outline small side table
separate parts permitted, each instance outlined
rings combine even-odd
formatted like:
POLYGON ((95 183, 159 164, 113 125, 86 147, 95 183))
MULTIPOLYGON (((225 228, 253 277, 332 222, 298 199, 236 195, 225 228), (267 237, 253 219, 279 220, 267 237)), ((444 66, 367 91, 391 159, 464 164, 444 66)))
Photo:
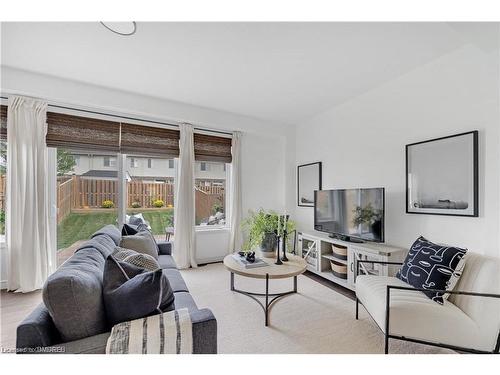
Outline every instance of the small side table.
POLYGON ((223 262, 226 268, 230 273, 230 290, 250 297, 260 305, 264 311, 265 326, 269 326, 269 318, 271 306, 279 299, 291 294, 297 293, 297 276, 303 273, 306 269, 306 261, 298 256, 287 254, 289 261, 279 265, 274 264, 275 258, 262 258, 269 266, 248 269, 235 260, 231 254, 225 257, 223 262), (234 283, 235 274, 245 277, 259 279, 265 279, 265 293, 257 293, 236 289, 234 283), (279 293, 269 293, 269 285, 270 279, 283 279, 286 278, 293 278, 293 289, 287 292, 279 293), (265 300, 264 303, 257 298, 262 296, 265 300))

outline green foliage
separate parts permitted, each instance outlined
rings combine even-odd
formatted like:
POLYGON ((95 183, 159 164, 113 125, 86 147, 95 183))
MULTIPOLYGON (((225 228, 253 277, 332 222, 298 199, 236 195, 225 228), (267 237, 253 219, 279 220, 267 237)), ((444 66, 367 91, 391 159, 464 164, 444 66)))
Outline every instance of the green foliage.
POLYGON ((222 204, 223 203, 217 202, 213 205, 212 210, 213 214, 218 213, 216 212, 224 213, 224 208, 222 204))
POLYGON ((76 161, 73 155, 66 150, 61 148, 57 148, 57 175, 61 176, 66 174, 72 171, 76 164, 76 161))
POLYGON ((5 173, 6 175, 7 157, 7 143, 3 141, 1 141, 0 144, 0 174, 4 175, 5 173))
POLYGON ((153 206, 157 208, 160 208, 164 206, 165 204, 163 200, 161 199, 157 199, 153 201, 153 206))
POLYGON ((140 202, 136 201, 134 201, 133 203, 132 201, 131 207, 134 208, 140 208, 141 206, 140 202))
POLYGON ((0 210, 0 234, 5 234, 5 212, 4 210, 0 210))
POLYGON ((108 208, 113 208, 114 206, 114 202, 110 200, 106 200, 102 202, 101 207, 103 208, 110 209, 108 208))
MULTIPOLYGON (((266 211, 261 208, 256 212, 249 209, 248 217, 242 221, 242 229, 248 234, 247 239, 243 245, 243 250, 247 251, 258 248, 260 247, 266 233, 274 233, 278 228, 278 214, 273 211, 266 211)), ((289 234, 296 228, 295 222, 288 220, 287 225, 287 230, 289 234)))
POLYGON ((370 225, 381 218, 381 214, 380 210, 375 210, 369 202, 365 207, 357 206, 353 211, 354 215, 353 224, 355 225, 366 224, 370 225))

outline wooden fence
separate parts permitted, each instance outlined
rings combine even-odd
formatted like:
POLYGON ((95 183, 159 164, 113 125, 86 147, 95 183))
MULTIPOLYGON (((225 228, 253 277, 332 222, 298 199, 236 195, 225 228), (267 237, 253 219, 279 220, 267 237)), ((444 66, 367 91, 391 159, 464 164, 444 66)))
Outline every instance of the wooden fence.
MULTIPOLYGON (((118 181, 111 179, 94 179, 82 178, 78 176, 74 176, 70 179, 62 179, 58 180, 57 196, 58 218, 57 216, 58 223, 74 210, 102 208, 102 203, 106 200, 110 200, 116 205, 118 201, 118 181)), ((174 186, 173 181, 162 183, 135 181, 129 181, 127 184, 127 208, 133 208, 131 204, 136 203, 142 208, 155 208, 153 202, 158 199, 164 200, 164 207, 174 207, 174 186)), ((197 216, 207 217, 211 215, 214 204, 224 204, 225 198, 224 186, 206 184, 205 181, 197 181, 196 186, 196 208, 197 216)))

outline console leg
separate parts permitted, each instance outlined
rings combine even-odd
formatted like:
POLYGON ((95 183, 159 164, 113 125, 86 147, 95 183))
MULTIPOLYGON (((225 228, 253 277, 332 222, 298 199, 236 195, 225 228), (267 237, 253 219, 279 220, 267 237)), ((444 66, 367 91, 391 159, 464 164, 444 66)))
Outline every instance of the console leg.
POLYGON ((233 291, 234 291, 234 274, 232 271, 230 274, 230 290, 233 291))
POLYGON ((296 294, 297 292, 297 284, 298 284, 297 280, 297 276, 294 276, 294 281, 293 279, 294 283, 294 289, 293 289, 296 294))

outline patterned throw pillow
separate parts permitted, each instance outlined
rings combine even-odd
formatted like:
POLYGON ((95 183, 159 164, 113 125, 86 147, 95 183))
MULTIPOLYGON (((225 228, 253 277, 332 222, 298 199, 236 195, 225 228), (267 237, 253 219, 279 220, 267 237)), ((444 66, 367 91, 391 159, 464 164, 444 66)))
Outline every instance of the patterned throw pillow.
MULTIPOLYGON (((420 236, 413 244, 404 262, 402 267, 398 272, 396 277, 409 284, 417 288, 446 290, 450 285, 450 280, 456 271, 461 260, 465 255, 468 250, 450 246, 437 245, 420 236)), ((439 304, 443 304, 443 293, 430 291, 423 293, 431 299, 439 304)), ((455 274, 455 278, 460 275, 455 274)))
POLYGON ((120 248, 122 247, 116 247, 112 254, 115 259, 120 261, 125 262, 150 271, 155 271, 161 268, 155 258, 147 254, 142 254, 130 249, 120 248))
POLYGON ((112 254, 115 259, 121 261, 122 261, 129 256, 134 255, 139 253, 135 251, 135 250, 123 248, 118 246, 116 246, 112 254))

